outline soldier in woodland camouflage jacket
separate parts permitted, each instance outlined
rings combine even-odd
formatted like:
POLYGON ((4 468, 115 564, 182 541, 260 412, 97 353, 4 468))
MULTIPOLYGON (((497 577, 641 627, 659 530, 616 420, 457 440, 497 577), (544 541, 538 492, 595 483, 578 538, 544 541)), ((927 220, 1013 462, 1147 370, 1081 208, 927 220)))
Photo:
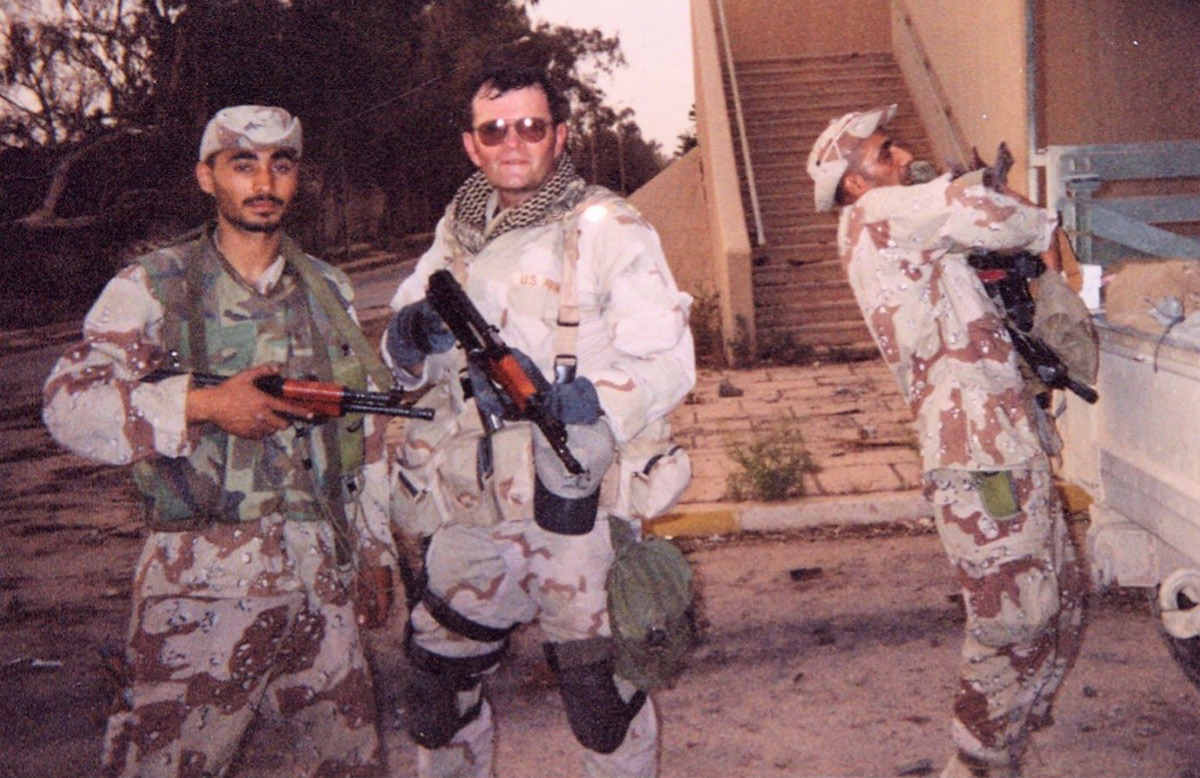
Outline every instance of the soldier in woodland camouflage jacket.
MULTIPOLYGON (((541 71, 501 66, 478 77, 462 142, 479 170, 462 185, 437 228, 435 241, 391 301, 395 315, 385 337, 385 352, 402 384, 432 387, 423 402, 439 408, 435 421, 406 424, 396 495, 405 507, 394 512, 410 533, 428 536, 427 585, 410 617, 409 655, 412 677, 406 708, 409 731, 419 745, 419 775, 429 778, 491 776, 494 726, 481 679, 497 667, 513 628, 536 619, 544 634, 572 731, 584 748, 584 776, 651 776, 657 771, 657 723, 652 702, 628 680, 615 675, 605 581, 615 555, 606 516, 637 520, 618 486, 542 509, 532 461, 537 444, 527 421, 509 421, 485 436, 482 419, 504 415, 484 378, 464 370, 463 354, 425 298, 427 280, 434 271, 449 270, 508 346, 520 351, 530 372, 546 385, 547 405, 571 430, 571 449, 589 471, 615 485, 619 474, 646 465, 635 442, 665 438, 666 416, 694 385, 695 368, 687 315, 690 298, 676 288, 655 232, 629 204, 599 187, 587 187, 565 152, 567 105, 541 71), (578 292, 579 326, 574 346, 561 346, 559 320, 564 291, 578 292), (552 385, 557 355, 578 357, 575 380, 552 385), (576 282, 570 280, 568 256, 577 259, 576 282)), ((538 479, 562 465, 551 455, 537 466, 538 479)))
POLYGON ((382 768, 372 684, 360 641, 359 623, 380 623, 386 612, 394 549, 389 530, 387 479, 381 430, 359 416, 309 425, 313 415, 303 406, 256 390, 253 379, 273 372, 364 385, 364 365, 334 328, 300 265, 348 311, 353 293, 344 274, 303 254, 279 227, 295 189, 301 146, 300 122, 281 109, 240 105, 217 112, 204 131, 196 173, 200 187, 216 199, 217 221, 185 242, 140 257, 109 283, 84 321, 84 340, 62 356, 45 384, 44 420, 55 439, 87 458, 114 464, 133 464, 135 480, 146 498, 150 532, 135 570, 123 705, 109 719, 103 755, 105 776, 217 776, 226 774, 243 734, 262 705, 293 722, 302 736, 288 756, 294 776, 380 775, 382 768), (215 388, 193 387, 188 372, 153 384, 138 380, 170 352, 177 351, 184 369, 233 376, 215 388), (355 583, 368 590, 355 600, 355 583))
MULTIPOLYGON (((1060 445, 1022 378, 1004 322, 965 257, 971 249, 1051 251, 1055 217, 1013 194, 984 188, 981 176, 943 177, 915 185, 911 179, 912 155, 883 131, 896 109, 890 106, 846 115, 832 122, 816 141, 808 161, 818 212, 842 205, 838 237, 839 255, 873 337, 903 390, 915 419, 927 497, 934 507, 936 526, 961 582, 968 619, 951 731, 956 750, 943 776, 996 776, 1017 774, 1028 734, 1050 723, 1051 700, 1076 652, 1085 580, 1070 541, 1052 482, 1048 457, 1060 445)), ((1048 265, 1057 267, 1056 256, 1046 255, 1048 265)))

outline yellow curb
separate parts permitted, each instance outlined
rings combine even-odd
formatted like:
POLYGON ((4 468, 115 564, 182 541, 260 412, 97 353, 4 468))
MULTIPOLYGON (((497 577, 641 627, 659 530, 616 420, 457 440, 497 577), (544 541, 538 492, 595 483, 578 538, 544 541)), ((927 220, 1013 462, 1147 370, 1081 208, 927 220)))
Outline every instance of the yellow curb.
POLYGON ((702 536, 731 533, 741 531, 736 511, 729 509, 712 510, 676 513, 666 515, 643 524, 643 531, 661 537, 702 536))

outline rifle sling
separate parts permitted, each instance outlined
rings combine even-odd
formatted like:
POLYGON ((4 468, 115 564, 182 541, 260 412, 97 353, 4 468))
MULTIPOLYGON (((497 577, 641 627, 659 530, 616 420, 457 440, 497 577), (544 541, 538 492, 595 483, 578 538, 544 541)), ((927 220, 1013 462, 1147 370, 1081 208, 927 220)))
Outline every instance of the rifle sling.
POLYGON ((359 327, 336 298, 324 277, 318 273, 310 260, 289 237, 285 236, 283 249, 286 259, 298 273, 304 286, 318 303, 337 332, 348 341, 362 363, 368 374, 380 390, 386 392, 393 387, 392 374, 368 342, 359 327))

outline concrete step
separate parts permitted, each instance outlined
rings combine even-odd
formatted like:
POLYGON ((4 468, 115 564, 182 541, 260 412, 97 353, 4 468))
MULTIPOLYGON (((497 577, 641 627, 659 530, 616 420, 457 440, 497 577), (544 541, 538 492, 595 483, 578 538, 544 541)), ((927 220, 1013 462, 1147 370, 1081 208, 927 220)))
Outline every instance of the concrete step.
POLYGON ((765 324, 776 325, 798 325, 839 321, 861 321, 861 313, 846 284, 832 282, 790 286, 766 287, 756 290, 756 323, 759 327, 765 324), (796 305, 797 295, 802 295, 803 305, 796 305))
MULTIPOLYGON (((772 287, 791 287, 809 284, 830 284, 844 290, 848 286, 844 272, 836 258, 810 261, 792 261, 773 258, 767 262, 754 267, 752 272, 756 290, 766 290, 772 287)), ((833 253, 831 248, 827 254, 832 257, 833 253)))
POLYGON ((862 70, 872 70, 895 67, 894 58, 890 52, 877 52, 866 54, 819 57, 806 57, 754 60, 740 60, 735 64, 739 82, 744 78, 768 79, 775 78, 787 79, 799 75, 819 76, 831 73, 842 74, 851 73, 862 70))
POLYGON ((817 348, 845 348, 850 347, 863 350, 867 356, 878 354, 869 333, 860 316, 843 321, 810 323, 801 325, 779 324, 763 326, 759 331, 759 343, 764 344, 785 339, 794 343, 817 348))
MULTIPOLYGON (((874 347, 836 256, 836 214, 814 214, 811 204, 812 183, 804 169, 812 143, 834 117, 868 106, 897 103, 900 109, 889 127, 917 156, 928 158, 932 151, 904 85, 899 69, 889 53, 869 55, 738 62, 739 92, 767 245, 758 252, 753 271, 756 327, 760 343, 787 341, 819 348, 874 347)), ((743 169, 742 198, 748 209, 750 199, 743 169)))
POLYGON ((817 102, 828 100, 844 101, 848 96, 860 103, 872 97, 903 94, 904 86, 903 77, 898 73, 808 80, 799 80, 783 83, 779 82, 761 83, 739 81, 739 95, 745 107, 768 103, 775 99, 789 101, 803 100, 817 102))

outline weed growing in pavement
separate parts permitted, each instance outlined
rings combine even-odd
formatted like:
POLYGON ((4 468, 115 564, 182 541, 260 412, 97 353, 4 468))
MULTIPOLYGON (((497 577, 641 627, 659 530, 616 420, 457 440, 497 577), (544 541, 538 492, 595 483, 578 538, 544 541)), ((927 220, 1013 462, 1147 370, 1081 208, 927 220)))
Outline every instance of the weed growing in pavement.
POLYGON ((703 368, 722 369, 727 367, 719 303, 719 295, 698 290, 689 313, 689 323, 695 346, 695 357, 697 366, 703 368))
POLYGON ((755 500, 778 501, 804 496, 806 492, 804 475, 821 471, 805 447, 803 437, 795 423, 756 434, 749 442, 732 443, 727 448, 727 453, 739 469, 727 476, 727 491, 729 498, 735 501, 755 500))

